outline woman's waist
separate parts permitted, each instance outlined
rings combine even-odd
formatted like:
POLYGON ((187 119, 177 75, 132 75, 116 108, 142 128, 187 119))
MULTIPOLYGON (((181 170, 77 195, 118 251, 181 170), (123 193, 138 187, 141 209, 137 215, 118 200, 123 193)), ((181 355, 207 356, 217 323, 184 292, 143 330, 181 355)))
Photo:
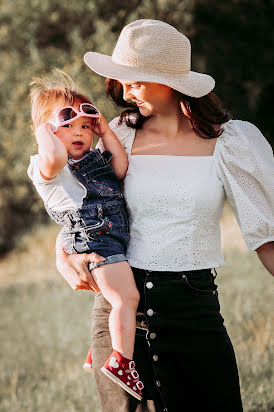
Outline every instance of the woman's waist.
POLYGON ((156 300, 161 300, 161 295, 164 301, 171 290, 174 293, 180 293, 179 289, 184 288, 195 290, 205 294, 212 294, 217 288, 214 282, 217 274, 215 268, 202 269, 198 270, 193 270, 185 271, 187 270, 173 271, 165 271, 141 269, 131 266, 137 287, 141 295, 151 294, 156 296, 156 300))
POLYGON ((131 238, 135 241, 142 243, 151 242, 161 242, 177 244, 177 242, 186 243, 193 238, 194 239, 212 239, 216 243, 216 239, 220 240, 220 235, 221 231, 220 224, 220 219, 215 217, 211 219, 206 219, 202 216, 197 216, 194 214, 188 214, 183 211, 180 213, 158 215, 154 214, 150 211, 145 214, 139 214, 133 215, 130 213, 129 215, 131 238))
POLYGON ((156 271, 167 271, 174 272, 184 270, 197 270, 215 267, 219 267, 224 265, 224 259, 221 248, 221 242, 219 234, 217 233, 207 237, 192 233, 183 232, 178 236, 167 233, 161 236, 153 234, 153 236, 146 236, 141 234, 137 236, 131 230, 130 235, 130 240, 128 245, 127 256, 130 265, 134 267, 156 271))
MULTIPOLYGON (((198 269, 190 270, 167 271, 142 269, 131 266, 135 279, 137 283, 143 284, 145 280, 149 280, 151 282, 155 281, 163 285, 167 284, 170 285, 172 281, 180 279, 185 278, 185 276, 189 279, 196 281, 203 280, 209 281, 211 283, 213 282, 216 276, 216 272, 215 268, 198 269)), ((154 284, 150 285, 146 285, 148 289, 151 289, 154 284)))
POLYGON ((217 273, 211 269, 172 272, 168 271, 152 271, 132 268, 137 288, 140 294, 140 299, 137 314, 137 329, 149 330, 154 343, 164 332, 173 335, 175 330, 177 335, 181 333, 184 335, 184 329, 193 329, 190 320, 194 320, 198 329, 202 330, 205 319, 219 318, 219 305, 217 297, 217 286, 214 281, 217 273))

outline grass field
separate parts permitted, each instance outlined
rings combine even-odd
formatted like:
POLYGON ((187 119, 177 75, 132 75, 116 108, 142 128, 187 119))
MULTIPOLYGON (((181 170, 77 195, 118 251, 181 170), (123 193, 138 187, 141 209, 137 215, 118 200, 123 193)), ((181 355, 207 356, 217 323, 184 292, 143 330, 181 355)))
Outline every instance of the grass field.
MULTIPOLYGON (((89 343, 89 327, 92 304, 92 293, 83 291, 72 291, 55 269, 54 254, 54 241, 57 231, 56 226, 40 227, 21 240, 20 247, 4 259, 0 264, 0 339, 1 343, 0 364, 0 411, 17 412, 99 412, 93 377, 82 370, 82 365, 89 343)), ((247 254, 246 250, 234 221, 228 212, 223 219, 223 229, 226 234, 226 243, 223 244, 227 266, 218 270, 218 280, 222 313, 235 348, 239 366, 244 406, 245 412, 274 412, 273 390, 274 350, 273 335, 274 318, 273 291, 273 280, 260 263, 255 253, 247 254)))

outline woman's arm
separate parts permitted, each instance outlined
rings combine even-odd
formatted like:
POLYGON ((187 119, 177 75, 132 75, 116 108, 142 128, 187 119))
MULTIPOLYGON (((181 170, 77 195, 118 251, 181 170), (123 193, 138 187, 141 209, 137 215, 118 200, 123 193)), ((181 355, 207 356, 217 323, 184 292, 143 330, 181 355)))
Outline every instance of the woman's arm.
POLYGON ((113 156, 111 162, 111 164, 118 178, 122 180, 125 176, 127 171, 128 165, 128 160, 127 155, 123 147, 114 132, 110 128, 107 122, 102 115, 99 122, 93 122, 92 131, 101 138, 104 146, 105 150, 109 150, 113 156))
POLYGON ((84 253, 80 254, 70 254, 65 253, 62 247, 62 241, 61 237, 60 232, 57 237, 56 242, 56 265, 59 272, 71 287, 74 290, 82 289, 87 290, 91 290, 96 292, 100 291, 91 274, 88 268, 88 264, 92 262, 101 262, 106 259, 94 253, 88 254, 84 253))
POLYGON ((257 254, 259 258, 267 270, 274 276, 274 242, 268 242, 256 249, 257 254))
POLYGON ((40 125, 37 129, 35 134, 38 145, 39 160, 39 164, 40 172, 45 180, 51 180, 63 169, 67 162, 68 158, 67 151, 62 141, 53 133, 52 129, 52 125, 48 123, 45 123, 40 125))

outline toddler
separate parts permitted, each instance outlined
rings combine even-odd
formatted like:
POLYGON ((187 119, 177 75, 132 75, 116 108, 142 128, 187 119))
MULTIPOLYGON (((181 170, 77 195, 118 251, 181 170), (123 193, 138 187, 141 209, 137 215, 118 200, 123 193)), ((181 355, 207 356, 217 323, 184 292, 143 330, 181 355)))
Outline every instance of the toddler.
POLYGON ((41 197, 50 216, 63 227, 61 232, 65 251, 70 253, 94 252, 106 258, 103 262, 89 264, 92 275, 99 288, 112 307, 109 322, 113 351, 102 368, 102 372, 136 398, 141 400, 143 385, 135 368, 133 356, 136 322, 136 312, 139 301, 139 296, 131 269, 126 258, 126 251, 128 236, 128 223, 123 195, 121 193, 121 181, 127 172, 128 162, 124 149, 104 118, 90 101, 84 96, 75 91, 71 79, 63 72, 55 71, 55 76, 38 78, 31 83, 31 111, 34 131, 38 145, 38 154, 31 157, 28 173, 41 197), (102 154, 99 149, 91 150, 93 132, 100 137, 106 150, 102 154))

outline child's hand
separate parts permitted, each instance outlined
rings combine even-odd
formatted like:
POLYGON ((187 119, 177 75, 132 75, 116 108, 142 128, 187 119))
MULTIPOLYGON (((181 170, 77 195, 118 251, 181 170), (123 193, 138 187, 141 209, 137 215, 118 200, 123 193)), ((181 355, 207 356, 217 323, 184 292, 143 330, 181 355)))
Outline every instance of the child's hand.
POLYGON ((91 128, 92 126, 92 132, 96 134, 97 136, 102 137, 107 133, 110 131, 109 125, 108 124, 106 120, 103 116, 102 113, 99 119, 97 118, 92 119, 91 128))
POLYGON ((113 168, 116 175, 120 180, 124 179, 128 166, 128 159, 125 150, 117 137, 113 131, 112 131, 104 117, 102 116, 98 119, 93 119, 92 127, 92 131, 101 138, 103 145, 104 150, 109 150, 112 154, 111 165, 113 168))
POLYGON ((56 127, 53 125, 49 123, 41 123, 37 128, 35 134, 37 142, 40 143, 41 141, 41 139, 47 139, 50 135, 51 137, 55 136, 54 132, 56 131, 56 127))

